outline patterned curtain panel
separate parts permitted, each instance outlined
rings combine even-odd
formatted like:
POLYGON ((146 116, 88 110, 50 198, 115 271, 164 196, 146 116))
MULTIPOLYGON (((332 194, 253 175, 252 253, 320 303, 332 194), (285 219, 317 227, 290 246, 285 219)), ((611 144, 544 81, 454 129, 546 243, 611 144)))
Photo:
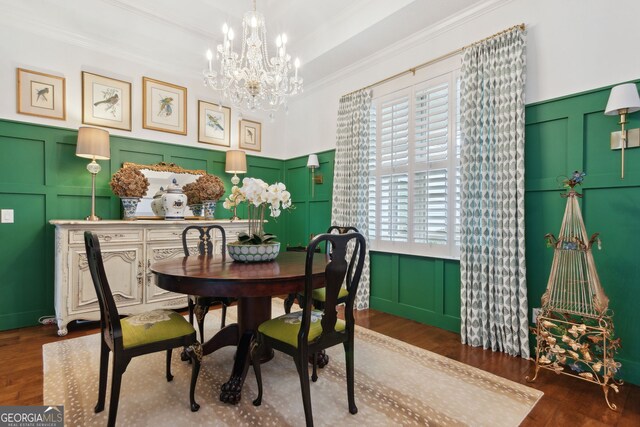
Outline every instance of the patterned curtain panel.
POLYGON ((464 49, 461 76, 461 105, 463 142, 461 154, 461 336, 464 343, 529 358, 525 249, 524 162, 525 124, 524 86, 525 82, 525 33, 521 28, 517 28, 464 49))
POLYGON ((369 122, 371 102, 371 91, 362 90, 344 96, 340 99, 337 122, 336 151, 335 156, 331 224, 341 226, 354 226, 364 235, 367 242, 367 249, 364 267, 354 305, 358 310, 367 309, 369 305, 370 288, 369 283, 368 216, 368 180, 369 122))

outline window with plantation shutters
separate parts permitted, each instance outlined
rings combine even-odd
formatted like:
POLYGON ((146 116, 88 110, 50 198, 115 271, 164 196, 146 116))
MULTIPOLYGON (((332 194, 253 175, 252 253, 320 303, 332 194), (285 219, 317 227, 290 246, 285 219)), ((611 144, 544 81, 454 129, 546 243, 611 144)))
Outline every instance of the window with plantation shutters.
POLYGON ((460 229, 459 166, 460 146, 459 81, 456 69, 390 93, 374 94, 371 111, 369 165, 369 234, 372 250, 387 251, 420 255, 453 258, 459 255, 460 229))

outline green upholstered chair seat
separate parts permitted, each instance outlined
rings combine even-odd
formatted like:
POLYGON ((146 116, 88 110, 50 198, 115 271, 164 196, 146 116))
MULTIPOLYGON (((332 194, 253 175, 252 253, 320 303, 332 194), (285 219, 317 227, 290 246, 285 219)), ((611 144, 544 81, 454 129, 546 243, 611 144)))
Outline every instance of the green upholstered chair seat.
MULTIPOLYGON (((287 343, 294 347, 298 347, 298 335, 300 328, 303 311, 298 312, 286 314, 262 323, 258 328, 259 332, 274 339, 287 343)), ((322 332, 321 320, 322 316, 322 311, 317 310, 313 310, 311 314, 311 323, 309 333, 309 342, 313 342, 322 332)), ((338 319, 335 326, 335 331, 345 331, 345 321, 338 319)))
POLYGON ((125 349, 135 347, 146 344, 177 338, 195 333, 195 330, 191 324, 179 314, 169 310, 154 310, 149 312, 139 314, 122 319, 121 323, 123 338, 123 346, 125 349))
MULTIPOLYGON (((312 299, 318 301, 325 302, 326 300, 326 289, 327 288, 323 287, 322 288, 318 288, 313 290, 312 293, 312 299)), ((345 288, 341 287, 338 295, 338 299, 345 298, 348 294, 348 292, 345 288)))

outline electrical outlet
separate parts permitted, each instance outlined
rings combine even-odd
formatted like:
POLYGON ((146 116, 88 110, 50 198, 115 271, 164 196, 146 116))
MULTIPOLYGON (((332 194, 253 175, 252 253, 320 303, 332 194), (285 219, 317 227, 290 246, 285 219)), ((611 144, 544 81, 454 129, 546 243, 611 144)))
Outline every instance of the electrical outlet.
POLYGON ((541 308, 532 308, 532 323, 537 324, 537 320, 541 313, 541 308))
POLYGON ((14 223, 14 210, 12 209, 1 209, 0 212, 0 222, 3 223, 14 223))

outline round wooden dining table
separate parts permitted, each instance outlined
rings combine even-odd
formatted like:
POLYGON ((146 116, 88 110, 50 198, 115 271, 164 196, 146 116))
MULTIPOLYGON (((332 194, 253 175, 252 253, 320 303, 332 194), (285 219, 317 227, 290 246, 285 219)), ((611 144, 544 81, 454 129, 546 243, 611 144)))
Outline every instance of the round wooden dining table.
MULTIPOLYGON (((211 338, 202 345, 203 355, 210 354, 225 346, 238 346, 230 379, 221 388, 220 401, 234 404, 240 401, 242 387, 250 362, 250 349, 258 327, 261 323, 271 318, 271 297, 298 292, 304 290, 306 253, 285 252, 278 255, 277 259, 269 262, 247 263, 231 261, 225 262, 205 255, 179 257, 154 263, 150 270, 157 275, 157 285, 166 290, 179 293, 209 297, 232 297, 238 299, 238 321, 221 329, 211 338)), ((325 254, 315 253, 311 276, 313 288, 322 287, 327 262, 325 254)), ((272 358, 271 351, 262 358, 272 358)))

